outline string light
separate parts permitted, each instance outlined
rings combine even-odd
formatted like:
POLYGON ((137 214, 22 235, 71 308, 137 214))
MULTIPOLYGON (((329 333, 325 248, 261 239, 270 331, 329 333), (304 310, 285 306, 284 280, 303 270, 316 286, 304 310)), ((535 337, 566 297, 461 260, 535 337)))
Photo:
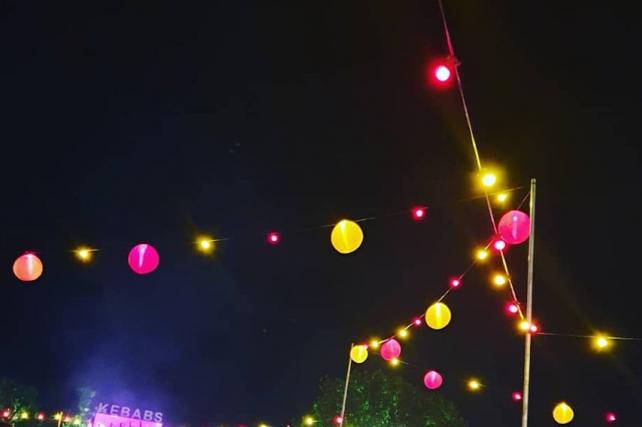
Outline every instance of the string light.
POLYGON ((82 422, 80 418, 79 417, 75 417, 73 420, 73 425, 79 426, 82 422))
POLYGON ((315 422, 314 418, 310 416, 305 416, 304 419, 304 425, 308 426, 312 426, 315 422))
POLYGON ((396 367, 400 365, 400 361, 399 358, 395 357, 389 361, 389 362, 392 367, 396 367))
POLYGON ((397 336, 402 339, 406 339, 409 337, 409 333, 407 329, 405 328, 400 328, 397 333, 397 336))
POLYGON ((62 413, 56 413, 53 418, 58 421, 59 420, 62 418, 62 413))
POLYGON ((36 417, 38 419, 36 420, 42 421, 46 418, 45 417, 44 413, 40 412, 41 413, 38 413, 36 417))
POLYGON ((599 334, 594 337, 592 341, 594 349, 599 352, 603 351, 608 350, 612 343, 611 340, 609 340, 607 336, 602 334, 599 334))
POLYGON ((426 216, 426 208, 424 207, 414 207, 411 212, 412 213, 412 217, 415 221, 419 221, 423 220, 426 216))
POLYGON ((29 418, 29 413, 25 411, 23 411, 20 415, 20 419, 24 420, 28 420, 29 418))
POLYGON ((215 249, 215 241, 212 237, 208 236, 202 236, 197 239, 196 245, 197 243, 197 248, 201 253, 206 254, 211 254, 215 249))
POLYGON ((378 349, 380 345, 380 340, 376 338, 374 338, 370 340, 369 347, 374 350, 378 349))
POLYGON ((461 279, 459 278, 453 278, 449 280, 449 285, 451 289, 458 289, 461 285, 461 279))
POLYGON ((468 390, 472 392, 476 392, 480 390, 482 386, 481 382, 478 380, 473 378, 468 380, 467 385, 468 390))
POLYGON ((71 422, 71 418, 69 416, 65 416, 63 420, 66 424, 67 423, 71 422))
POLYGON ((490 188, 494 186, 497 182, 497 177, 495 173, 491 172, 487 172, 482 175, 481 180, 481 184, 486 188, 490 188))
POLYGON ((523 320, 518 323, 518 328, 523 332, 528 332, 531 326, 530 322, 527 321, 527 320, 523 320))
POLYGON ((276 244, 280 243, 280 234, 277 232, 273 232, 275 231, 268 233, 267 238, 267 242, 272 245, 276 245, 276 244))
POLYGON ((510 302, 506 303, 505 308, 506 313, 510 316, 512 316, 516 315, 519 311, 519 304, 515 301, 508 301, 510 302))
POLYGON ((76 249, 75 248, 74 253, 75 255, 78 260, 84 263, 86 263, 90 262, 93 256, 94 249, 91 249, 87 247, 80 247, 76 249))
POLYGON ((421 326, 422 324, 422 322, 420 318, 416 318, 415 320, 414 318, 413 324, 416 326, 421 326))
POLYGON ((509 193, 505 192, 503 192, 496 195, 496 201, 501 204, 504 204, 509 198, 509 193))
POLYGON ((4 418, 8 418, 9 417, 11 413, 9 409, 5 409, 2 414, 2 415, 4 418))
POLYGON ((501 252, 505 250, 507 246, 506 242, 503 240, 499 238, 493 241, 493 247, 496 251, 501 252))
POLYGON ((501 288, 505 286, 508 281, 507 277, 503 274, 499 273, 495 273, 492 278, 492 282, 495 286, 496 287, 501 288))
POLYGON ((489 254, 488 250, 484 248, 480 248, 476 250, 475 256, 478 261, 484 261, 488 258, 489 254))
POLYGON ((342 425, 343 421, 343 417, 339 415, 338 415, 334 417, 333 422, 334 424, 338 425, 342 425))
POLYGON ((512 395, 512 400, 516 402, 518 402, 522 400, 522 394, 519 392, 513 392, 512 395))
POLYGON ((614 423, 617 419, 616 415, 612 412, 608 412, 605 416, 605 419, 607 423, 614 423))

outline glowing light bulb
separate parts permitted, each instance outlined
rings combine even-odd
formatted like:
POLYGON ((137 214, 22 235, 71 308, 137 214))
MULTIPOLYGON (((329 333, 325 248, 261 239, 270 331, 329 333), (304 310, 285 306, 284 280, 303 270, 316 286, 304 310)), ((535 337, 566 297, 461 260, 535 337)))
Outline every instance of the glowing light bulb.
POLYGON ((510 302, 506 303, 505 310, 508 315, 512 316, 518 313, 519 311, 519 305, 517 302, 513 301, 508 301, 510 302))
POLYGON ((458 278, 453 278, 449 280, 449 285, 451 289, 458 289, 461 285, 461 280, 458 278))
POLYGON ((69 416, 65 416, 63 421, 66 423, 67 423, 71 422, 71 418, 69 416))
POLYGON ((522 400, 522 394, 519 392, 513 392, 512 395, 512 400, 517 402, 522 400))
POLYGON ((421 326, 422 324, 422 322, 420 318, 416 318, 413 322, 414 325, 417 326, 421 326))
POLYGON ((503 274, 499 273, 495 273, 492 278, 492 282, 495 286, 496 287, 500 288, 504 286, 505 286, 508 281, 507 277, 503 274))
POLYGON ((529 328, 529 332, 532 334, 534 334, 538 332, 539 328, 535 323, 531 323, 531 324, 529 328))
POLYGON ((480 390, 482 386, 482 385, 479 380, 475 379, 470 379, 467 383, 467 387, 469 391, 475 392, 480 390))
POLYGON ((436 79, 440 82, 444 83, 449 81, 451 77, 452 73, 450 69, 446 66, 444 65, 440 65, 435 68, 434 74, 436 79))
POLYGON ((402 339, 406 339, 409 337, 409 333, 407 329, 405 328, 400 328, 397 333, 397 336, 402 339))
POLYGON ((29 415, 28 412, 24 411, 20 414, 20 419, 24 420, 28 420, 29 419, 29 415))
POLYGON ((304 424, 307 426, 312 426, 315 422, 314 418, 310 416, 306 416, 305 418, 304 416, 304 424))
POLYGON ((605 416, 605 419, 607 423, 614 423, 617 419, 616 415, 612 412, 608 412, 605 416))
POLYGON ((607 350, 611 345, 612 343, 607 336, 602 334, 597 334, 599 335, 594 336, 592 340, 594 349, 599 352, 607 350))
POLYGON ((85 263, 90 262, 92 258, 94 250, 86 247, 80 247, 73 251, 75 255, 78 260, 85 263))
POLYGON ((268 425, 264 423, 261 423, 257 426, 260 427, 269 427, 268 425))
POLYGON ((480 261, 484 261, 488 258, 489 254, 488 250, 483 248, 481 248, 477 250, 475 255, 477 260, 480 261))
POLYGON ((518 327, 521 331, 526 332, 527 332, 530 330, 531 324, 527 320, 523 320, 518 323, 518 327))
POLYGON ((9 409, 5 409, 2 413, 2 415, 4 418, 8 418, 9 417, 11 412, 10 411, 9 409))
POLYGON ((414 207, 411 212, 412 213, 412 217, 415 221, 419 221, 424 219, 426 216, 426 208, 424 207, 414 207))
POLYGON ((267 236, 267 242, 270 244, 275 245, 279 243, 280 243, 280 234, 277 232, 269 232, 267 236))
POLYGON ((496 199, 498 203, 502 204, 506 202, 509 198, 509 193, 504 192, 502 193, 497 194, 496 199))
POLYGON ((482 185, 487 188, 493 187, 496 184, 497 180, 497 176, 493 173, 491 172, 487 172, 482 176, 481 181, 482 185))
POLYGON ((53 418, 55 419, 53 420, 60 420, 62 417, 62 413, 56 413, 53 418))
POLYGON ((493 243, 493 248, 498 251, 501 252, 505 250, 507 246, 506 242, 501 239, 496 239, 493 243))
POLYGON ((379 348, 380 344, 380 340, 375 338, 370 341, 369 346, 370 348, 375 350, 379 348))
POLYGON ((338 425, 342 425, 343 421, 343 417, 341 417, 340 415, 336 415, 333 420, 334 424, 338 425))
POLYGON ((395 367, 399 366, 400 362, 400 361, 397 357, 393 357, 389 362, 391 366, 395 367))
POLYGON ((212 237, 208 236, 202 236, 197 239, 196 245, 197 243, 197 248, 201 253, 205 254, 209 254, 213 252, 215 248, 215 241, 212 237))
POLYGON ((38 413, 36 417, 38 419, 36 420, 42 421, 46 418, 45 417, 44 413, 40 412, 41 413, 38 413))

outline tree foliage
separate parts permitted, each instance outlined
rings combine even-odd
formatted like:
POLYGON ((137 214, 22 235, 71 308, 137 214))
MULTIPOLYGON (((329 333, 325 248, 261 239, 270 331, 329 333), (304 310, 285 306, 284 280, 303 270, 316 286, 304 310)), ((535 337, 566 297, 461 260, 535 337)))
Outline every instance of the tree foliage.
MULTIPOLYGON (((354 370, 351 376, 344 427, 464 427, 468 424, 459 414, 453 403, 447 400, 438 392, 430 391, 410 383, 397 373, 384 370, 370 370, 366 369, 354 370)), ((332 419, 340 413, 343 394, 344 380, 325 378, 321 381, 320 394, 313 406, 313 414, 317 427, 333 427, 332 419)))
POLYGON ((20 415, 23 413, 32 414, 37 407, 37 392, 35 388, 22 385, 10 379, 2 378, 0 381, 0 410, 10 409, 10 417, 5 421, 13 425, 20 422, 25 424, 28 420, 21 419, 20 415))

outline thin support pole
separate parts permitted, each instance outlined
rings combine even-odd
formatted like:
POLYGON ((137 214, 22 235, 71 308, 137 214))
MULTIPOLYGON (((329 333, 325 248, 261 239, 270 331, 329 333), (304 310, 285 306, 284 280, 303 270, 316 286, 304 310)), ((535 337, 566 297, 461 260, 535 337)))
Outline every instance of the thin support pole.
MULTIPOLYGON (((536 188, 536 180, 531 178, 530 189, 530 233, 528 251, 528 264, 526 314, 526 320, 530 326, 532 320, 533 286, 534 247, 535 243, 535 218, 536 188)), ((528 427, 529 396, 530 374, 531 350, 531 334, 528 330, 525 335, 525 348, 524 369, 523 392, 522 422, 521 427, 528 427)))
MULTIPOLYGON (((345 383, 343 396, 342 407, 340 415, 340 419, 339 426, 343 427, 345 420, 345 414, 347 398, 351 371, 352 359, 350 353, 348 359, 348 365, 345 383)), ((355 344, 351 344, 351 351, 355 344)))

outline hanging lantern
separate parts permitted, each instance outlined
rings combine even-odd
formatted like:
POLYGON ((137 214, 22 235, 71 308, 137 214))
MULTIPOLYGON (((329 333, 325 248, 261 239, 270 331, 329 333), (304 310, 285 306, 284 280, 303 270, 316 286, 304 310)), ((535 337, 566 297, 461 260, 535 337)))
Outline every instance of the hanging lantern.
POLYGON ((131 269, 137 274, 144 275, 152 272, 159 266, 159 255, 155 248, 148 244, 137 244, 130 252, 128 258, 128 262, 131 269))
POLYGON ((555 421, 559 424, 569 424, 573 420, 574 416, 574 412, 572 408, 565 402, 561 402, 554 407, 553 413, 553 417, 555 421))
POLYGON ((442 386, 443 380, 442 376, 438 372, 431 370, 426 373, 424 377, 424 384, 427 388, 431 390, 435 390, 442 386))
POLYGON ((335 225, 331 233, 331 243, 335 250, 342 254, 349 254, 359 249, 363 241, 364 237, 362 229, 356 222, 345 219, 335 225))
POLYGON ((530 219, 527 214, 518 210, 512 210, 503 215, 498 224, 498 231, 502 240, 509 244, 513 245, 522 243, 528 239, 530 234, 530 219))
POLYGON ((20 280, 26 282, 36 281, 43 273, 43 265, 38 256, 32 253, 25 253, 19 257, 14 261, 13 268, 14 275, 20 280))
POLYGON ((451 319, 451 312, 447 305, 443 303, 439 302, 433 304, 427 309, 425 317, 427 325, 431 328, 437 330, 443 329, 450 323, 451 319))
POLYGON ((398 341, 394 339, 388 339, 385 343, 381 345, 380 353, 382 358, 387 361, 390 361, 399 357, 401 353, 401 347, 398 341))
POLYGON ((357 346, 353 346, 350 352, 350 356, 352 361, 358 364, 364 363, 367 360, 368 356, 368 346, 366 345, 355 345, 357 346))

